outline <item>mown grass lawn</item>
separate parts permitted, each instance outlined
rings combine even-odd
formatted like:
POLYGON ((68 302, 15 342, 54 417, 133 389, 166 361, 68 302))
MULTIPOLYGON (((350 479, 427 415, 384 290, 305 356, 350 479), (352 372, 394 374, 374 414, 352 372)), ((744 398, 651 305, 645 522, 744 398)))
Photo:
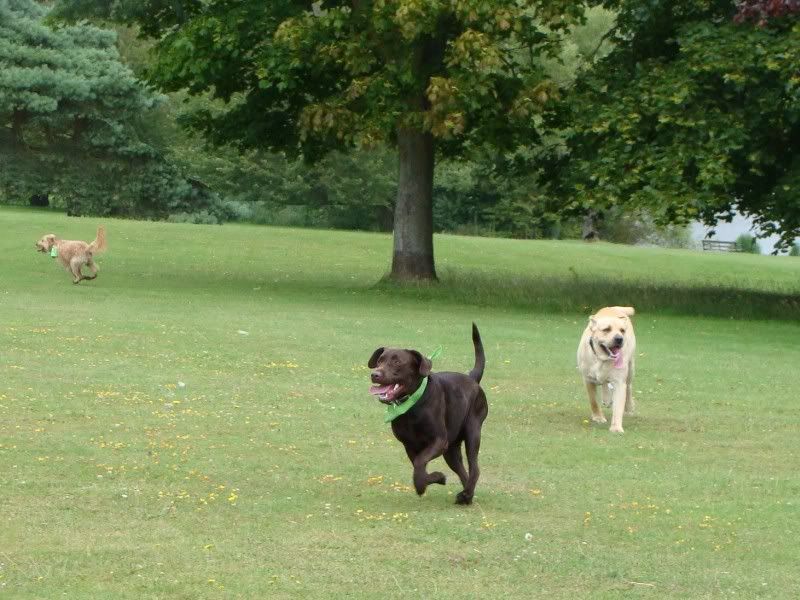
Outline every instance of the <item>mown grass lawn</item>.
POLYGON ((44 232, 91 240, 98 222, 45 212, 0 208, 0 590, 8 598, 550 597, 555 598, 796 598, 800 592, 797 558, 800 554, 797 384, 800 260, 630 248, 607 245, 437 237, 440 285, 406 289, 377 284, 389 262, 391 239, 386 235, 237 226, 210 227, 106 220, 109 243, 98 280, 73 286, 68 275, 32 247, 44 232), (425 351, 445 347, 434 368, 466 370, 472 363, 470 321, 480 326, 489 359, 484 384, 490 403, 481 452, 482 476, 471 508, 452 504, 460 488, 441 459, 433 463, 451 477, 419 499, 411 488, 408 460, 382 420, 382 409, 368 394, 367 359, 376 346, 397 344, 425 351), (588 423, 588 407, 575 366, 575 347, 590 309, 616 301, 637 306, 639 415, 626 418, 623 437, 588 423))

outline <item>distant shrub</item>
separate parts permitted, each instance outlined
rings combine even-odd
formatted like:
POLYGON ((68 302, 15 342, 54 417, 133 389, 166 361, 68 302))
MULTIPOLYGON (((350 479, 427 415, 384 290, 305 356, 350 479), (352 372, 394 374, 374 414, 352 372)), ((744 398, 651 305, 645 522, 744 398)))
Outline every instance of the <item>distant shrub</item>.
POLYGON ((220 222, 217 217, 206 210, 202 210, 191 213, 187 213, 183 212, 169 215, 167 221, 174 223, 208 224, 219 224, 220 222))
POLYGON ((500 233, 486 225, 464 224, 457 224, 448 232, 457 235, 488 237, 502 237, 500 233))
POLYGON ((258 203, 241 201, 242 200, 223 199, 215 195, 211 195, 195 210, 184 210, 173 212, 167 217, 168 222, 200 224, 220 224, 231 221, 236 222, 256 222, 255 215, 258 203))
POLYGON ((249 222, 260 225, 267 225, 273 223, 273 215, 275 208, 268 203, 259 201, 257 202, 253 202, 251 208, 252 214, 249 222))
POLYGON ((269 225, 289 227, 327 227, 331 226, 320 217, 319 210, 303 205, 285 205, 262 201, 245 203, 249 211, 249 216, 244 220, 251 223, 262 225, 269 225))
POLYGON ((757 254, 761 254, 760 246, 754 236, 745 233, 738 236, 735 241, 736 247, 739 252, 757 254))
POLYGON ((309 207, 302 205, 288 205, 286 206, 276 207, 272 214, 272 220, 271 224, 279 226, 290 227, 311 227, 320 225, 319 220, 315 218, 312 211, 309 207))
POLYGON ((643 211, 629 212, 615 208, 604 212, 597 226, 601 240, 632 245, 644 245, 671 248, 688 248, 692 245, 689 227, 673 225, 664 226, 657 224, 651 215, 643 211))
POLYGON ((791 248, 789 252, 789 256, 793 256, 797 257, 800 256, 800 243, 796 242, 791 248))
POLYGON ((254 203, 237 200, 225 199, 218 202, 214 207, 223 221, 249 222, 253 220, 254 214, 254 203))

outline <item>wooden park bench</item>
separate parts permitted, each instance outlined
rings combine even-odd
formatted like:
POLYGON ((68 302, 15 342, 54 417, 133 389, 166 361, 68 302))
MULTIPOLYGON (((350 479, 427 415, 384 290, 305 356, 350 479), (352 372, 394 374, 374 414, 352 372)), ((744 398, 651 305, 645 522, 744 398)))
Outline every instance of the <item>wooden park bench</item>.
POLYGON ((735 242, 727 241, 720 241, 708 239, 702 239, 702 249, 705 251, 734 252, 739 252, 735 242))

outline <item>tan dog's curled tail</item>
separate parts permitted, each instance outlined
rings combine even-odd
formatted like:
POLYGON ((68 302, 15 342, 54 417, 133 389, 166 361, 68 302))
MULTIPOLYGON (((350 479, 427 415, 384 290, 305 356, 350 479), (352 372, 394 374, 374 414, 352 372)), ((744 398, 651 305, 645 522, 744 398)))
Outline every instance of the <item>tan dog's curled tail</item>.
POLYGON ((633 307, 613 307, 622 313, 623 314, 629 317, 634 316, 635 312, 635 311, 633 307))
POLYGON ((107 244, 105 234, 105 230, 102 225, 98 227, 96 239, 89 244, 89 250, 93 253, 97 253, 105 251, 107 248, 107 244))

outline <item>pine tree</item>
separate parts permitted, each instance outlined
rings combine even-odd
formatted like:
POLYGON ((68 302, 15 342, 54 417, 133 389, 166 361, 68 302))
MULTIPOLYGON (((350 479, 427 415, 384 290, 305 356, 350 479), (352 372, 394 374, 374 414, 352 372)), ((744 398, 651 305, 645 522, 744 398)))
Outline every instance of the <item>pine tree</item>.
POLYGON ((159 97, 145 87, 119 59, 115 32, 84 23, 55 27, 46 24, 48 9, 32 0, 0 0, 0 172, 0 192, 15 201, 52 193, 74 214, 95 213, 134 216, 165 216, 196 200, 203 194, 185 181, 174 167, 163 160, 152 146, 139 139, 134 124, 158 104, 159 97))

